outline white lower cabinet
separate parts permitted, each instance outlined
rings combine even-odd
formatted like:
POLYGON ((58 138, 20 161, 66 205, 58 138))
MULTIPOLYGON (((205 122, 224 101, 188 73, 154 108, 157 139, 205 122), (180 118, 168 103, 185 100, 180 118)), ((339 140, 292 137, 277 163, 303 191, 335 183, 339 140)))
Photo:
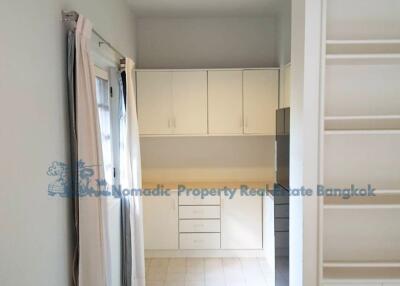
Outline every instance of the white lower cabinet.
POLYGON ((231 199, 225 196, 211 197, 203 202, 190 197, 179 197, 177 191, 172 191, 170 196, 147 196, 143 197, 144 215, 144 241, 146 250, 211 250, 215 249, 230 250, 262 250, 262 196, 242 196, 239 192, 231 199))
POLYGON ((192 250, 201 249, 219 249, 220 247, 220 234, 218 233, 181 233, 180 236, 180 249, 194 249, 192 250))
POLYGON ((178 196, 177 192, 171 192, 171 196, 168 197, 164 196, 146 196, 143 198, 144 220, 144 239, 145 249, 152 250, 169 250, 178 249, 178 196))
POLYGON ((235 193, 237 194, 231 199, 225 196, 221 196, 221 249, 262 249, 262 196, 243 196, 239 193, 235 193))

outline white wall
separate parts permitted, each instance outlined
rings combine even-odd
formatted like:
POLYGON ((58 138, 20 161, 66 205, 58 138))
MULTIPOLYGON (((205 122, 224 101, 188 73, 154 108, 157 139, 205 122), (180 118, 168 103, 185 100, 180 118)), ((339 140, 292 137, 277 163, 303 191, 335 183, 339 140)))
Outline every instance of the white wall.
POLYGON ((278 33, 277 37, 278 39, 278 62, 281 67, 289 63, 291 58, 291 0, 281 0, 280 12, 277 19, 278 33))
POLYGON ((254 136, 248 137, 232 136, 218 136, 214 137, 189 137, 167 138, 141 138, 141 146, 143 181, 148 182, 158 183, 173 182, 250 182, 261 181, 274 182, 275 178, 274 165, 274 136, 254 136))
POLYGON ((321 0, 292 0, 292 23, 291 76, 292 80, 291 87, 290 150, 290 188, 311 188, 314 192, 314 196, 306 197, 290 196, 290 286, 315 286, 320 285, 318 281, 318 258, 319 254, 318 249, 319 214, 318 205, 318 198, 315 194, 318 181, 319 158, 318 154, 319 144, 319 94, 320 72, 321 26, 321 0))
POLYGON ((66 199, 50 198, 47 194, 47 187, 52 179, 45 174, 51 161, 68 161, 68 139, 65 58, 65 39, 61 15, 61 9, 73 9, 82 13, 92 20, 97 30, 123 52, 133 57, 135 53, 135 41, 133 32, 134 18, 123 0, 43 0, 33 1, 29 0, 9 1, 0 1, 0 28, 1 42, 0 65, 0 93, 1 97, 0 112, 0 172, 1 176, 0 185, 0 285, 9 286, 35 285, 62 286, 71 285, 72 221, 71 205, 66 199))
POLYGON ((220 18, 146 18, 138 19, 137 28, 138 50, 138 68, 224 68, 277 66, 278 62, 277 47, 277 30, 276 19, 272 17, 220 18))

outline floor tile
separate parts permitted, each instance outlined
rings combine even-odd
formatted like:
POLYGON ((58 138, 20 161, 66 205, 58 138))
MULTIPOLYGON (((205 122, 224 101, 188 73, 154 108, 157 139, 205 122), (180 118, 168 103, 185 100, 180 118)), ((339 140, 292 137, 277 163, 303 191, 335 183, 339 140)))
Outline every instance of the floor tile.
MULTIPOLYGON (((146 259, 146 286, 272 286, 274 281, 272 269, 264 259, 252 258, 159 258, 146 259)), ((283 260, 278 262, 285 267, 287 262, 283 260)))

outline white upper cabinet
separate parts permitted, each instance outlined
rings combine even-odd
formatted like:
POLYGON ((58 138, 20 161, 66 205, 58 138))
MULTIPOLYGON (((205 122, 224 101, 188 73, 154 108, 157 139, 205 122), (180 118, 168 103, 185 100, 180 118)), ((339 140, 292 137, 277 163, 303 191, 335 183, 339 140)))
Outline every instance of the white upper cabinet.
POLYGON ((190 134, 207 134, 207 71, 181 71, 177 72, 167 71, 139 71, 137 75, 138 107, 138 113, 140 133, 144 135, 160 135, 177 134, 181 135, 190 134))
POLYGON ((172 134, 173 130, 172 99, 172 72, 167 71, 157 72, 137 72, 137 93, 138 117, 140 133, 147 135, 157 134, 161 135, 166 134, 172 134))
POLYGON ((244 124, 244 134, 258 134, 275 135, 275 112, 278 107, 279 89, 279 75, 277 70, 245 70, 243 73, 243 102, 244 124))
POLYGON ((146 70, 137 72, 137 98, 139 129, 141 135, 229 135, 275 135, 275 111, 278 107, 279 91, 279 71, 272 69, 259 69, 255 70, 175 70, 156 71, 146 70))
POLYGON ((230 70, 219 71, 208 71, 208 114, 209 134, 243 134, 242 91, 242 71, 230 70))
POLYGON ((202 134, 207 134, 207 71, 180 71, 172 73, 172 80, 173 98, 172 102, 173 106, 173 122, 174 134, 181 134, 179 135, 191 134, 195 135, 202 134))

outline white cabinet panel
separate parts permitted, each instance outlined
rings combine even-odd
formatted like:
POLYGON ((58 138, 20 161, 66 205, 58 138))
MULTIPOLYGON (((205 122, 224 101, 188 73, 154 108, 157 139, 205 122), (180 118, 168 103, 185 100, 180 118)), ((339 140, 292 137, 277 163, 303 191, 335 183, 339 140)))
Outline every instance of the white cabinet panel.
POLYGON ((226 196, 221 196, 221 245, 222 249, 262 249, 262 196, 242 196, 238 194, 231 199, 226 196))
POLYGON ((180 71, 172 73, 173 105, 173 126, 175 134, 207 134, 207 71, 180 71))
POLYGON ((143 198, 144 216, 144 237, 145 249, 153 249, 157 250, 170 249, 178 249, 178 197, 177 192, 171 192, 171 196, 168 197, 164 196, 146 196, 143 198))
POLYGON ((193 193, 189 193, 183 192, 179 194, 179 205, 220 205, 220 196, 206 196, 202 198, 201 196, 197 195, 193 195, 193 193))
POLYGON ((137 93, 138 117, 140 134, 171 134, 173 130, 172 125, 172 73, 167 71, 160 72, 137 72, 137 93))
POLYGON ((208 71, 208 109, 209 131, 210 134, 243 134, 242 94, 242 71, 234 71, 208 71))
POLYGON ((220 218, 220 206, 180 206, 179 209, 179 218, 182 219, 188 219, 207 218, 220 218))
POLYGON ((279 91, 279 75, 277 70, 245 70, 243 73, 243 100, 244 122, 244 134, 266 134, 275 135, 275 112, 278 107, 279 91))
POLYGON ((187 233, 183 234, 180 234, 180 249, 219 249, 220 247, 220 234, 218 233, 209 233, 205 234, 199 233, 187 233))
POLYGON ((220 221, 219 219, 207 220, 201 220, 197 219, 195 220, 180 220, 179 225, 179 230, 181 233, 184 232, 220 232, 220 221))

